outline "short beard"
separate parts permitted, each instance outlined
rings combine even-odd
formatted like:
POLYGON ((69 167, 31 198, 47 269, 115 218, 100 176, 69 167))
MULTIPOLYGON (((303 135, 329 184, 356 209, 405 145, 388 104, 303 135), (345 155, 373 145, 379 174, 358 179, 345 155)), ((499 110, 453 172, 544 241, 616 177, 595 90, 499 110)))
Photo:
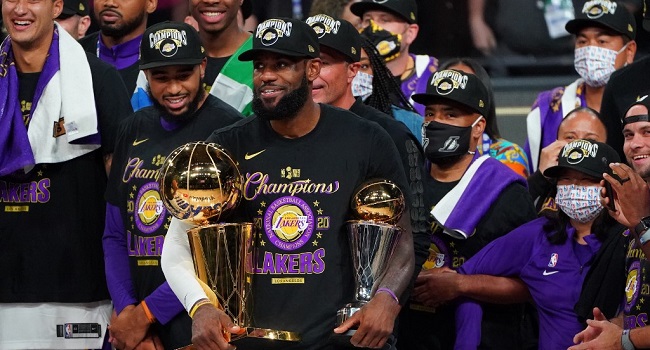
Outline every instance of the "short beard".
POLYGON ((99 20, 99 24, 102 35, 104 35, 115 39, 119 39, 131 33, 142 24, 145 20, 145 13, 143 12, 137 15, 137 17, 130 21, 126 22, 116 27, 113 25, 105 25, 99 20))
POLYGON ((269 108, 265 107, 259 95, 259 91, 256 92, 252 102, 252 108, 255 114, 256 115, 265 120, 288 120, 294 118, 305 105, 309 97, 310 87, 306 76, 303 76, 300 86, 279 100, 275 107, 269 108))
POLYGON ((206 92, 200 84, 195 98, 189 103, 187 111, 186 111, 178 115, 170 115, 166 108, 161 104, 159 103, 157 99, 152 96, 149 86, 147 86, 147 92, 151 98, 154 108, 158 111, 160 116, 166 121, 172 123, 184 123, 192 119, 199 107, 199 105, 205 96, 206 92))

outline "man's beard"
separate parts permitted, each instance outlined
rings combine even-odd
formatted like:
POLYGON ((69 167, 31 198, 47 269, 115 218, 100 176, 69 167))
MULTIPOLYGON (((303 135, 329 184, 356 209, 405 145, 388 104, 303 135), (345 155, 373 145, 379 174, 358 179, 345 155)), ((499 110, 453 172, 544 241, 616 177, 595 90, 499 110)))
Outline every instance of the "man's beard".
POLYGON ((308 99, 310 90, 309 83, 305 75, 303 77, 300 86, 283 97, 278 102, 275 107, 266 108, 259 96, 260 93, 258 88, 252 102, 252 108, 255 114, 261 118, 267 120, 286 120, 294 118, 298 113, 300 109, 304 106, 308 99))
POLYGON ((130 21, 126 21, 122 24, 117 26, 114 24, 108 25, 104 25, 100 20, 99 23, 100 29, 103 35, 113 38, 118 39, 122 38, 127 35, 131 33, 139 26, 145 21, 145 12, 140 12, 137 17, 130 21))
POLYGON ((199 87, 197 93, 194 99, 190 102, 186 111, 178 115, 171 115, 168 111, 163 105, 159 103, 157 99, 152 96, 151 92, 149 87, 147 85, 147 91, 152 100, 153 107, 157 109, 161 117, 166 121, 172 123, 183 123, 191 120, 198 109, 201 102, 205 96, 206 92, 199 84, 199 87))

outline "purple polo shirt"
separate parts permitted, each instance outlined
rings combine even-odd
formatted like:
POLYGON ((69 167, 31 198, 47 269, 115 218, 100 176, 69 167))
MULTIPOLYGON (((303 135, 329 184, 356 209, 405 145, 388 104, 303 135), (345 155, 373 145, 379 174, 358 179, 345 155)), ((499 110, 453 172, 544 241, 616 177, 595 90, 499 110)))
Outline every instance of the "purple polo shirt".
POLYGON ((131 66, 137 62, 139 58, 139 47, 142 36, 139 36, 129 41, 116 45, 109 49, 103 42, 100 35, 98 39, 98 56, 101 60, 114 66, 118 70, 120 70, 131 66))
MULTIPOLYGON (((585 237, 586 245, 577 244, 574 240, 575 229, 567 227, 568 239, 561 245, 552 245, 545 236, 549 233, 543 227, 549 220, 545 218, 538 218, 493 241, 462 265, 459 272, 466 274, 485 274, 499 276, 519 277, 525 282, 537 307, 539 318, 539 349, 565 349, 573 345, 572 337, 583 329, 574 310, 574 306, 579 298, 583 283, 593 260, 601 245, 594 234, 585 237)), ((457 310, 457 323, 462 325, 457 331, 457 338, 466 341, 473 339, 480 339, 480 324, 481 320, 480 313, 470 301, 468 305, 460 304, 457 310)))

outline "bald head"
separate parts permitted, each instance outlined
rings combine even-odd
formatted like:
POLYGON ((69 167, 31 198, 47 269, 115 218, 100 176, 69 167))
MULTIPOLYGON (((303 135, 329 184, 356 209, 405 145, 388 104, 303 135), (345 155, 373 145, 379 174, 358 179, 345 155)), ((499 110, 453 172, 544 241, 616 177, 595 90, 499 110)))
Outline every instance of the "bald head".
POLYGON ((560 140, 570 141, 578 139, 589 139, 600 142, 606 142, 607 136, 607 131, 597 112, 588 108, 579 108, 570 112, 562 121, 558 129, 557 139, 560 140))

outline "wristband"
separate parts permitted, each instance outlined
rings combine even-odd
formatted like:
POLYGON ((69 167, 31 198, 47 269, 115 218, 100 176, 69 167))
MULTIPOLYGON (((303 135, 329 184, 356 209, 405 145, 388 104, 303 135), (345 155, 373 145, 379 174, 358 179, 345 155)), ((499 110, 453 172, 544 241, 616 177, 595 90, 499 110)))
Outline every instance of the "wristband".
POLYGON ((624 329, 622 333, 621 340, 621 346, 623 350, 636 350, 636 349, 630 338, 630 330, 628 329, 624 329))
POLYGON ((385 288, 384 287, 377 289, 377 290, 375 294, 382 292, 388 293, 399 305, 399 300, 393 291, 388 288, 385 288))
POLYGON ((145 300, 142 300, 140 304, 142 307, 144 311, 145 315, 150 323, 152 324, 156 322, 156 319, 151 312, 147 305, 145 300))
POLYGON ((212 303, 208 300, 204 299, 203 300, 197 301, 192 307, 189 313, 190 318, 193 318, 195 314, 199 307, 207 304, 211 304, 212 303))
POLYGON ((639 241, 642 247, 646 242, 650 241, 650 229, 642 233, 639 237, 639 241))

